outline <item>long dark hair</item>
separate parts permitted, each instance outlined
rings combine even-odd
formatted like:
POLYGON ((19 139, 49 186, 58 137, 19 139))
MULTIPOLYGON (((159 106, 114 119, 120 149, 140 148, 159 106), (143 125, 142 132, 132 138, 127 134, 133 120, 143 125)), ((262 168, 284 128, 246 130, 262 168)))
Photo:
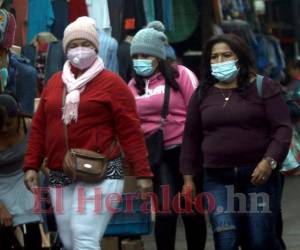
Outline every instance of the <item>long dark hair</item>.
POLYGON ((237 83, 238 87, 237 90, 240 95, 243 96, 250 83, 250 76, 256 74, 256 68, 254 59, 251 53, 251 50, 248 46, 242 39, 235 35, 231 34, 225 34, 223 35, 215 36, 210 39, 205 46, 203 51, 202 66, 202 80, 200 85, 197 90, 198 91, 199 103, 203 100, 207 94, 210 88, 215 85, 218 81, 211 73, 211 57, 212 49, 215 44, 223 42, 227 44, 230 48, 236 55, 238 59, 239 71, 237 78, 237 83))
MULTIPOLYGON (((163 76, 165 80, 165 84, 169 84, 171 88, 175 91, 177 91, 179 90, 179 86, 176 80, 176 79, 179 75, 179 73, 176 67, 177 66, 172 65, 171 62, 170 62, 166 60, 159 60, 158 69, 159 71, 163 76)), ((145 78, 136 74, 134 71, 133 74, 135 81, 135 86, 138 91, 138 94, 141 95, 145 94, 145 78)))

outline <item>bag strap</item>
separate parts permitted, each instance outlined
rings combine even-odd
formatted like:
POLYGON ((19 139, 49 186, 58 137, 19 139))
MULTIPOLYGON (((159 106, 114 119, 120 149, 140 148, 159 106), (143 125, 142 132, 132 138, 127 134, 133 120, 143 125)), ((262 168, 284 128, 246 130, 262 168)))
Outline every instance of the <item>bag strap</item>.
POLYGON ((161 115, 162 121, 162 125, 163 125, 169 112, 169 108, 170 94, 170 86, 167 82, 165 85, 164 101, 162 110, 161 115))
MULTIPOLYGON (((65 145, 68 152, 70 150, 69 146, 68 137, 68 132, 66 124, 64 122, 63 120, 64 131, 64 135, 65 145)), ((109 158, 112 153, 113 149, 117 142, 117 141, 118 140, 114 139, 109 149, 109 152, 107 157, 109 158)), ((63 90, 62 101, 62 106, 64 109, 66 98, 66 89, 64 86, 63 90)))
MULTIPOLYGON (((67 151, 69 150, 68 135, 67 127, 65 123, 64 122, 63 120, 64 131, 64 135, 65 145, 67 149, 67 151)), ((62 100, 62 110, 63 110, 65 106, 66 96, 66 89, 64 85, 63 89, 62 100)))
POLYGON ((257 74, 256 77, 256 86, 258 94, 260 98, 263 98, 263 80, 264 76, 260 75, 257 74))

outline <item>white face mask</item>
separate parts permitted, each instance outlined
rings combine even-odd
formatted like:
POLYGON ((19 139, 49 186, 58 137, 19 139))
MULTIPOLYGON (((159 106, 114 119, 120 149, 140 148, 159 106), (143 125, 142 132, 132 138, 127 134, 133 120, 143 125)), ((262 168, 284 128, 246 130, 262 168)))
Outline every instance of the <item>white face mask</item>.
POLYGON ((85 69, 89 68, 94 62, 96 60, 97 56, 95 49, 87 47, 80 47, 82 46, 78 47, 68 50, 67 55, 67 57, 71 64, 75 67, 82 70, 85 69))
POLYGON ((230 61, 223 62, 221 63, 211 64, 211 67, 212 75, 221 82, 228 83, 235 79, 237 77, 239 70, 236 65, 237 60, 232 60, 230 61))

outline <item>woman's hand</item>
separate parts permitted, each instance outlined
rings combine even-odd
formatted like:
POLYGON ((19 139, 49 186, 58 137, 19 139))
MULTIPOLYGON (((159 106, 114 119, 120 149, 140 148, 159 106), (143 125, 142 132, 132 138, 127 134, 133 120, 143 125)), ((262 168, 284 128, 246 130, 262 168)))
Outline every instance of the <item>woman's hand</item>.
POLYGON ((12 226, 12 217, 11 215, 3 203, 0 203, 0 226, 9 227, 7 226, 12 226))
POLYGON ((24 182, 28 190, 32 192, 33 193, 34 193, 34 189, 38 187, 38 173, 34 170, 27 170, 25 173, 24 182))
POLYGON ((257 166, 252 174, 252 178, 251 181, 254 185, 258 186, 263 184, 267 182, 270 177, 272 173, 272 169, 267 160, 263 159, 257 166))
POLYGON ((144 199, 146 198, 146 194, 147 192, 151 192, 152 191, 152 187, 153 185, 152 179, 148 178, 139 178, 137 181, 137 186, 140 191, 142 194, 142 198, 144 199))

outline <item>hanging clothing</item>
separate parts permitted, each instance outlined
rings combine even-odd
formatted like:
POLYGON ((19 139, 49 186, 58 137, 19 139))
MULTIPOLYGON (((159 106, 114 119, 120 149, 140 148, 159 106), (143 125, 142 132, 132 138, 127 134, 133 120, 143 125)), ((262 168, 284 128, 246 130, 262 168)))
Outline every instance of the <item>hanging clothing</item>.
POLYGON ((69 0, 68 4, 69 6, 69 22, 71 22, 75 21, 78 17, 83 16, 88 16, 88 12, 85 0, 69 0))
POLYGON ((132 69, 132 60, 130 54, 130 42, 125 40, 119 44, 117 55, 118 56, 119 68, 119 74, 123 79, 126 83, 128 83, 132 77, 131 73, 132 69))
POLYGON ((267 38, 269 46, 268 45, 269 58, 271 57, 270 62, 271 60, 271 66, 272 64, 270 75, 269 73, 270 78, 280 81, 284 79, 285 77, 285 72, 284 74, 285 67, 286 67, 284 54, 279 41, 278 39, 272 36, 267 36, 267 38))
POLYGON ((155 15, 155 9, 154 0, 144 0, 144 9, 147 21, 147 23, 151 22, 155 20, 156 20, 155 15))
POLYGON ((194 1, 190 0, 184 0, 186 1, 178 0, 173 0, 173 17, 174 23, 171 31, 167 33, 168 38, 171 43, 175 43, 184 41, 188 39, 195 31, 196 30, 199 23, 199 14, 195 4, 194 1))
POLYGON ((41 32, 34 37, 29 45, 24 46, 24 47, 21 52, 24 56, 24 52, 25 52, 25 56, 29 59, 30 59, 31 64, 37 71, 37 82, 36 86, 37 92, 37 96, 39 96, 42 92, 45 81, 46 64, 49 46, 49 44, 53 41, 57 41, 57 39, 51 34, 53 33, 45 32, 41 32))
POLYGON ((252 50, 253 54, 254 54, 256 49, 258 45, 255 35, 248 22, 241 20, 233 20, 231 21, 223 21, 221 25, 222 29, 223 29, 224 33, 232 33, 240 37, 249 45, 252 50))
MULTIPOLYGON (((66 60, 66 57, 63 50, 62 41, 58 40, 50 43, 49 44, 46 58, 45 69, 45 76, 44 83, 46 84, 47 82, 56 72, 61 71, 66 60)), ((36 66, 37 50, 36 46, 33 44, 29 45, 26 45, 26 46, 22 48, 22 55, 30 60, 30 64, 34 67, 36 66)))
POLYGON ((258 45, 256 48, 255 52, 255 56, 257 69, 258 69, 260 74, 265 75, 269 75, 270 73, 271 66, 269 58, 269 56, 268 41, 265 35, 256 34, 256 40, 258 45))
POLYGON ((67 0, 52 0, 52 6, 54 14, 55 20, 55 21, 52 27, 52 32, 56 38, 62 40, 63 38, 64 29, 65 29, 68 24, 69 20, 68 19, 69 12, 68 11, 68 4, 67 0))
POLYGON ((48 51, 47 64, 45 75, 45 80, 46 82, 57 72, 62 70, 64 64, 67 59, 63 49, 62 41, 58 41, 56 42, 52 42, 49 47, 48 51))
POLYGON ((26 41, 27 30, 28 16, 28 1, 20 0, 14 0, 13 3, 12 7, 15 11, 16 15, 16 25, 15 40, 14 44, 21 47, 25 45, 26 41))
POLYGON ((112 34, 111 34, 117 41, 121 41, 123 39, 121 38, 122 32, 122 28, 123 12, 123 8, 124 8, 123 4, 123 0, 109 0, 108 3, 109 12, 111 25, 112 30, 112 34))
POLYGON ((166 32, 172 31, 174 23, 173 22, 173 14, 174 16, 173 9, 173 1, 171 0, 164 0, 163 3, 163 23, 166 29, 166 32))
POLYGON ((51 31, 51 28, 54 22, 54 16, 52 7, 51 2, 51 0, 29 0, 28 13, 28 26, 27 43, 30 43, 34 36, 40 32, 51 31))
POLYGON ((165 27, 167 32, 172 30, 173 28, 173 1, 171 0, 144 0, 144 4, 145 12, 147 20, 148 23, 155 20, 161 20, 165 27))
POLYGON ((154 0, 155 8, 155 14, 156 20, 162 21, 163 23, 163 0, 154 0))
POLYGON ((221 0, 222 11, 224 19, 225 20, 229 20, 232 18, 236 18, 243 19, 243 20, 247 18, 247 14, 251 11, 251 6, 248 0, 221 0))
POLYGON ((49 45, 48 43, 40 43, 39 41, 39 45, 37 47, 37 52, 36 63, 35 67, 37 71, 38 84, 37 88, 40 94, 42 92, 43 86, 45 83, 45 77, 46 63, 47 53, 49 45))
POLYGON ((118 60, 117 56, 118 46, 118 42, 113 38, 107 35, 107 33, 103 31, 100 31, 99 34, 100 48, 99 55, 102 59, 104 62, 105 68, 106 68, 116 73, 118 73, 118 60))
POLYGON ((28 59, 12 54, 10 57, 8 70, 9 76, 7 86, 5 90, 11 91, 16 94, 20 101, 22 111, 23 111, 29 114, 33 114, 34 108, 34 99, 36 96, 36 89, 37 73, 34 67, 30 66, 28 59))
POLYGON ((109 36, 111 33, 111 29, 110 18, 109 13, 108 4, 107 0, 86 0, 86 3, 88 11, 88 15, 94 19, 95 19, 96 23, 96 28, 97 26, 98 30, 104 30, 109 36))
POLYGON ((144 8, 143 0, 125 0, 124 3, 123 29, 125 30, 129 30, 137 32, 139 30, 146 26, 146 19, 145 15, 144 8))

